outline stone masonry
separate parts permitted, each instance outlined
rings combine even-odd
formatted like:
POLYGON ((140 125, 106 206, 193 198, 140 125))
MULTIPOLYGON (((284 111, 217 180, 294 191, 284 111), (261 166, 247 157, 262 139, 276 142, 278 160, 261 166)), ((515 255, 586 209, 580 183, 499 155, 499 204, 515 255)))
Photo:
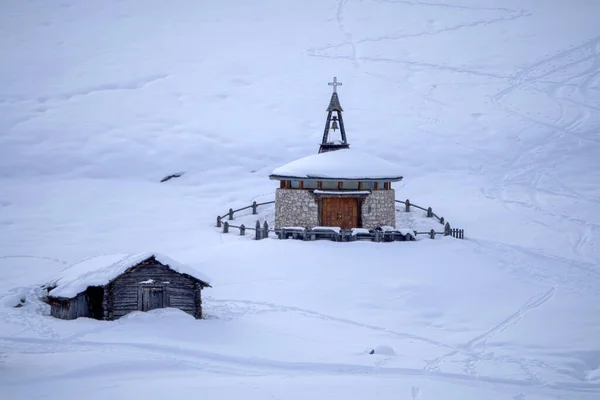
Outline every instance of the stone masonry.
POLYGON ((396 224, 395 205, 395 191, 391 189, 389 190, 375 190, 366 198, 362 206, 362 222, 363 228, 372 229, 381 226, 390 226, 395 228, 396 224))
POLYGON ((279 229, 283 227, 313 227, 319 225, 319 211, 317 202, 313 193, 307 190, 277 189, 275 201, 275 229, 279 229))
MULTIPOLYGON (((280 229, 283 227, 310 227, 319 226, 319 208, 314 194, 308 190, 276 189, 275 220, 275 229, 280 229)), ((373 191, 365 200, 361 208, 363 228, 371 229, 381 226, 390 226, 395 227, 395 192, 392 188, 391 190, 379 190, 373 191)))

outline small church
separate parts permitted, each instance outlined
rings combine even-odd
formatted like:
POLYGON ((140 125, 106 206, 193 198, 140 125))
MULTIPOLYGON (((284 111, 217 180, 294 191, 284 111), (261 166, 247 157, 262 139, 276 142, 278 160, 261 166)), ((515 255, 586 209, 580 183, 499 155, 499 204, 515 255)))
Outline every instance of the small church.
POLYGON ((323 137, 318 153, 295 160, 272 171, 269 179, 279 181, 280 185, 276 191, 275 206, 275 229, 290 228, 338 227, 342 229, 362 228, 371 229, 384 226, 395 227, 395 192, 391 184, 403 179, 399 166, 379 157, 350 148, 347 138, 342 114, 343 111, 337 91, 337 87, 343 85, 334 77, 333 81, 328 84, 334 88, 329 103, 323 137), (332 130, 335 135, 339 130, 339 138, 331 138, 332 130))

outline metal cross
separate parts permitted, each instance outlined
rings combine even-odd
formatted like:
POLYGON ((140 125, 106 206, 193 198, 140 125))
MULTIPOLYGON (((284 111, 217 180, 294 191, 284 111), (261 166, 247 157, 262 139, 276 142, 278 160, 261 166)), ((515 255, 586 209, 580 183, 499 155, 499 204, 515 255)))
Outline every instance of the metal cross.
POLYGON ((334 77, 333 80, 333 82, 329 82, 328 84, 329 86, 333 86, 333 93, 336 93, 337 91, 337 86, 341 86, 342 84, 342 83, 337 81, 337 77, 334 77))

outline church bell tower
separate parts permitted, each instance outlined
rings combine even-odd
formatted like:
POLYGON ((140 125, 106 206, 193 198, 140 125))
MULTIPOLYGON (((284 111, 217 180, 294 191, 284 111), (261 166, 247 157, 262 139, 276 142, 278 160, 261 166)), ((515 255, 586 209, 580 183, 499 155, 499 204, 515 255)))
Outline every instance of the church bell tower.
POLYGON ((333 82, 329 82, 328 85, 333 87, 333 91, 327 111, 328 112, 322 142, 319 149, 319 153, 344 149, 348 149, 349 145, 347 142, 342 114, 343 110, 341 106, 337 92, 337 86, 341 86, 343 84, 337 81, 337 77, 333 77, 333 82), (341 140, 333 140, 329 137, 330 129, 336 132, 339 128, 341 140))

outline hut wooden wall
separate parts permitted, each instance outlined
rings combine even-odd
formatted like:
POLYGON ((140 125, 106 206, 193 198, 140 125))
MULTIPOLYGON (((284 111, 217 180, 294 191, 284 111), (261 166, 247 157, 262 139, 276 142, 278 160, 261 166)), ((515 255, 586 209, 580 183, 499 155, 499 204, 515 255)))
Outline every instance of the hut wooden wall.
POLYGON ((51 316, 62 319, 69 320, 75 319, 79 317, 89 317, 89 310, 86 293, 84 292, 71 299, 66 299, 50 298, 49 300, 51 307, 51 316))
POLYGON ((202 315, 200 294, 201 286, 197 281, 187 276, 174 272, 159 263, 138 265, 114 280, 105 289, 104 301, 105 319, 117 319, 129 313, 140 309, 139 294, 140 288, 147 285, 164 287, 164 295, 168 296, 165 302, 171 307, 180 309, 199 319, 202 315), (151 284, 140 283, 154 280, 151 284))

